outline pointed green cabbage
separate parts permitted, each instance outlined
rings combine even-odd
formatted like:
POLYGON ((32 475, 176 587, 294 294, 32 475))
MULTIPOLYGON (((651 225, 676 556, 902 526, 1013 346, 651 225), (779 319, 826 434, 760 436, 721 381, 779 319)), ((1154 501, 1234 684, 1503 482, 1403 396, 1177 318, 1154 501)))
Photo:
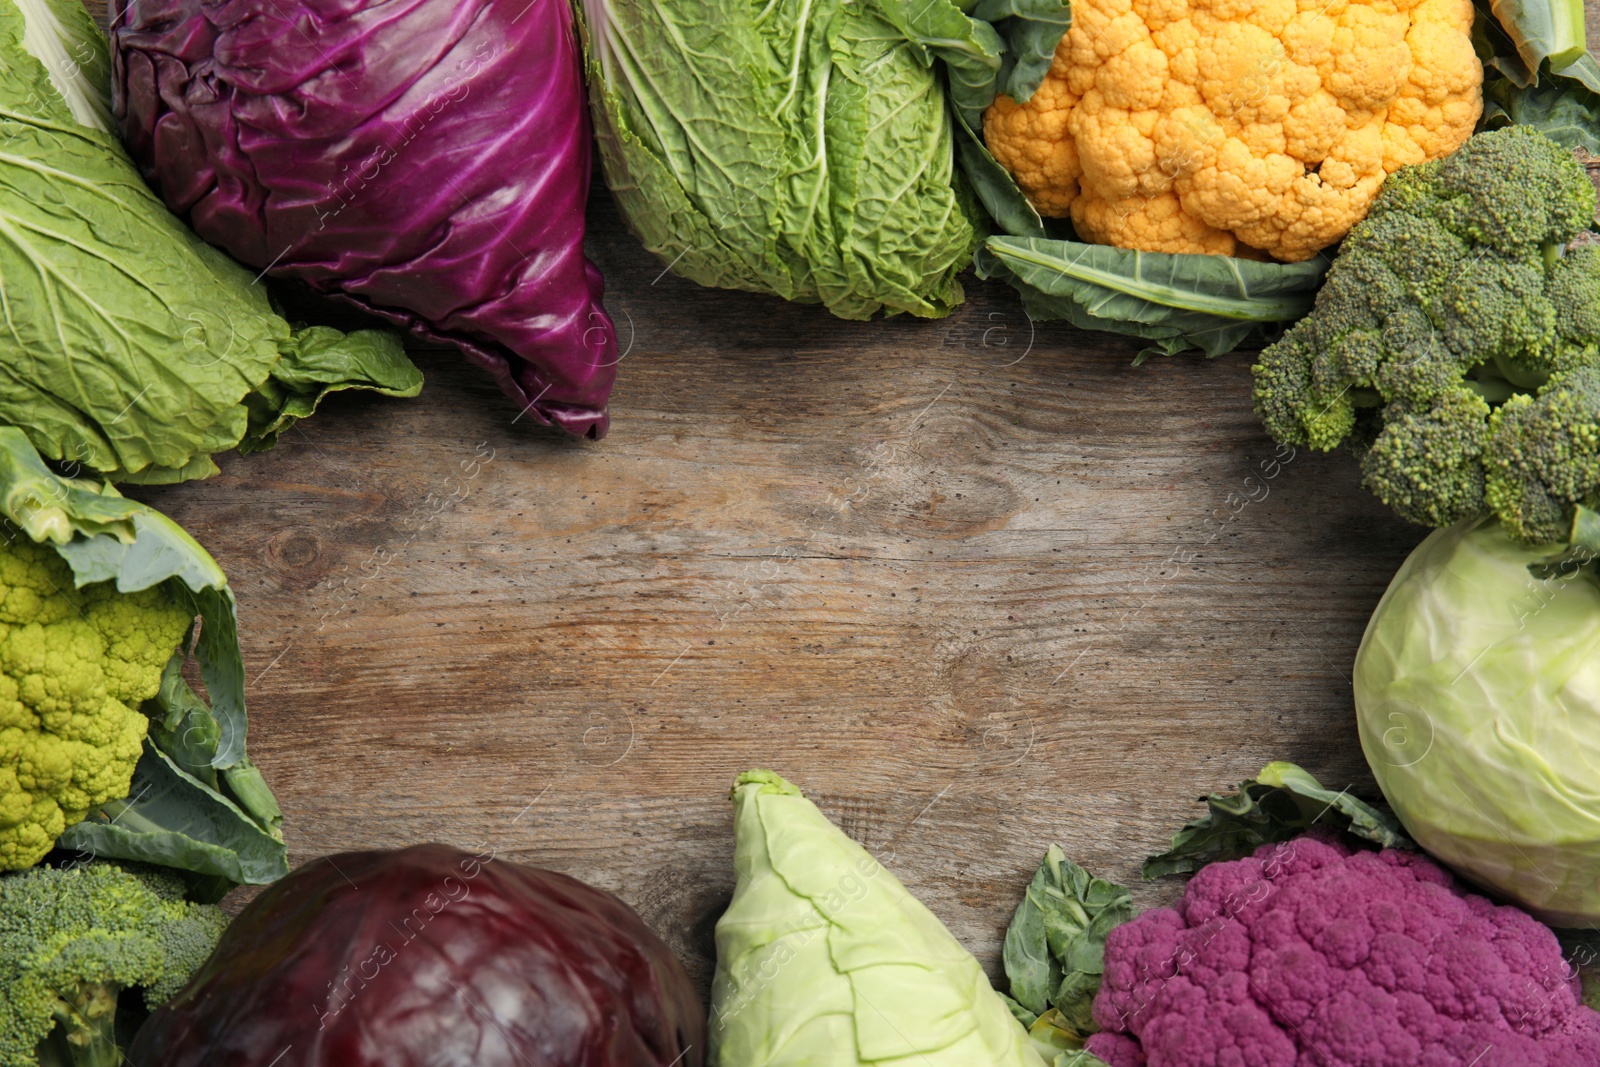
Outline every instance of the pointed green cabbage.
POLYGON ((842 833, 794 786, 770 771, 754 770, 740 776, 734 788, 737 884, 731 905, 716 927, 718 962, 714 981, 710 1064, 717 1067, 1045 1067, 978 963, 936 918, 862 847, 842 833))

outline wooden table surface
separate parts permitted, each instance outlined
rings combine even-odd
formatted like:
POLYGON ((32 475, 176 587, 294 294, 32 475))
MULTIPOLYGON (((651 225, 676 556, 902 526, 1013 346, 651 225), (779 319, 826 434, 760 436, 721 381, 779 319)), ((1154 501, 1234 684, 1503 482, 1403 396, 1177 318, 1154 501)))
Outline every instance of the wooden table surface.
MULTIPOLYGON (((678 951, 705 992, 713 964, 712 928, 732 891, 730 781, 745 768, 769 766, 801 785, 829 816, 875 853, 996 974, 1001 935, 1028 877, 1052 840, 1097 873, 1134 884, 1140 859, 1197 812, 1196 795, 1235 784, 1271 759, 1297 760, 1332 786, 1371 790, 1353 719, 1349 671, 1365 623, 1392 574, 1424 532, 1394 519, 1362 490, 1351 458, 1302 453, 1280 463, 1250 406, 1250 356, 1160 358, 1134 368, 1137 342, 1028 320, 1006 287, 970 281, 967 303, 947 320, 849 323, 771 298, 702 289, 669 275, 627 234, 603 189, 591 207, 591 244, 626 351, 607 439, 582 443, 529 424, 486 378, 445 349, 414 349, 428 383, 416 401, 336 397, 268 454, 226 457, 216 479, 137 494, 181 521, 225 566, 238 597, 251 720, 250 748, 282 803, 292 863, 339 851, 445 841, 564 871, 623 896, 678 951)), ((1141 905, 1172 900, 1177 885, 1135 887, 1141 905)))
POLYGON ((1300 454, 1280 464, 1250 405, 1250 356, 1164 358, 1133 368, 1136 343, 1027 319, 1005 287, 972 283, 967 304, 947 320, 847 323, 776 299, 701 289, 668 275, 635 244, 602 193, 591 210, 594 251, 628 352, 603 442, 578 442, 530 425, 487 379, 449 351, 417 351, 428 385, 416 401, 336 399, 267 454, 227 458, 217 479, 139 494, 183 523, 223 564, 239 597, 254 756, 279 795, 294 864, 328 852, 442 840, 561 870, 621 894, 678 949, 702 983, 710 981, 712 927, 732 891, 729 785, 740 770, 765 765, 792 779, 894 871, 988 965, 1031 869, 1052 840, 1099 873, 1131 882, 1139 859, 1193 814, 1191 799, 1288 757, 1336 785, 1369 785, 1352 718, 1349 670, 1367 615, 1420 532, 1392 518, 1363 492, 1349 457, 1300 454))

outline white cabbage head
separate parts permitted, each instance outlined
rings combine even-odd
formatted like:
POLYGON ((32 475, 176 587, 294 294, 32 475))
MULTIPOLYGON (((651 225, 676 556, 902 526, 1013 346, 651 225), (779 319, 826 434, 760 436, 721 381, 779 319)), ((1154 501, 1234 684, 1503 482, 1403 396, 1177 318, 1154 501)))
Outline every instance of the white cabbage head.
POLYGON ((1577 926, 1600 920, 1600 583, 1576 568, 1554 577, 1535 577, 1528 566, 1553 557, 1563 546, 1526 546, 1511 538, 1494 519, 1461 523, 1431 534, 1399 569, 1369 623, 1356 660, 1353 682, 1361 741, 1375 778, 1405 827, 1421 846, 1468 879, 1510 898, 1554 926, 1577 926))

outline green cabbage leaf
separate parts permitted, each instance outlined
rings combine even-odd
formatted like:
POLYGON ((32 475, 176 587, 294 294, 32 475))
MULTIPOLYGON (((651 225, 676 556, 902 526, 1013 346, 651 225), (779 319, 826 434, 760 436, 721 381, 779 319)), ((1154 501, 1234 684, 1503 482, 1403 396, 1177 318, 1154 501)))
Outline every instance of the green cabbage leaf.
POLYGON ((108 46, 77 0, 0 0, 0 322, 0 423, 21 427, 44 458, 79 463, 120 481, 171 482, 216 473, 212 454, 241 446, 264 447, 332 390, 357 387, 393 396, 415 396, 422 380, 392 331, 296 330, 274 311, 266 291, 247 271, 197 238, 148 188, 110 131, 108 46))

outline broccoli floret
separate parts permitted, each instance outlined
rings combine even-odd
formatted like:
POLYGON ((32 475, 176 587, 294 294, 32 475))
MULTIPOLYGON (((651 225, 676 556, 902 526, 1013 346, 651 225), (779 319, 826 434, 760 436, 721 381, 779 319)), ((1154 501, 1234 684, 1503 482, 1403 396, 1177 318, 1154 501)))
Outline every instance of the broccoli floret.
POLYGON ((1485 491, 1490 509, 1518 536, 1533 543, 1564 540, 1569 534, 1571 505, 1579 502, 1593 507, 1600 492, 1600 373, 1594 349, 1589 349, 1582 364, 1552 377, 1536 396, 1515 395, 1494 411, 1489 423, 1490 441, 1486 454, 1487 477, 1485 491))
POLYGON ((98 805, 127 795, 149 723, 139 705, 157 694, 164 669, 193 619, 161 586, 123 595, 113 582, 99 582, 78 591, 69 566, 52 547, 36 544, 10 528, 0 527, 0 870, 25 869, 43 858, 66 828, 82 820, 98 805))
POLYGON ((121 1062, 117 1030, 119 1000, 124 1011, 152 1011, 178 992, 214 949, 228 920, 218 907, 185 902, 180 880, 160 870, 97 863, 69 869, 41 868, 0 876, 0 1067, 114 1067, 121 1062), (143 991, 138 1003, 128 1003, 133 990, 143 991))
POLYGON ((1283 443, 1327 451, 1344 444, 1362 457, 1366 486, 1404 518, 1440 527, 1464 518, 1495 514, 1526 539, 1564 538, 1574 505, 1600 498, 1600 470, 1591 441, 1599 423, 1592 384, 1600 359, 1600 247, 1565 247, 1595 221, 1596 195, 1582 168, 1565 149, 1531 128, 1514 126, 1474 136, 1457 153, 1436 162, 1401 169, 1388 179, 1367 218, 1350 232, 1310 313, 1263 353, 1255 369, 1255 405, 1270 434, 1283 443))
POLYGON ((1600 244, 1586 244, 1573 249, 1559 259, 1551 272, 1547 295, 1555 310, 1560 341, 1569 348, 1582 348, 1600 345, 1600 244))
POLYGON ((1398 401, 1386 410, 1384 426, 1362 458, 1366 485, 1382 498, 1391 501, 1402 516, 1414 522, 1437 527, 1449 525, 1463 518, 1483 513, 1485 505, 1485 476, 1482 459, 1488 433, 1489 404, 1470 389, 1462 388, 1420 409, 1398 401), (1407 510, 1412 505, 1420 505, 1420 510, 1407 510))

